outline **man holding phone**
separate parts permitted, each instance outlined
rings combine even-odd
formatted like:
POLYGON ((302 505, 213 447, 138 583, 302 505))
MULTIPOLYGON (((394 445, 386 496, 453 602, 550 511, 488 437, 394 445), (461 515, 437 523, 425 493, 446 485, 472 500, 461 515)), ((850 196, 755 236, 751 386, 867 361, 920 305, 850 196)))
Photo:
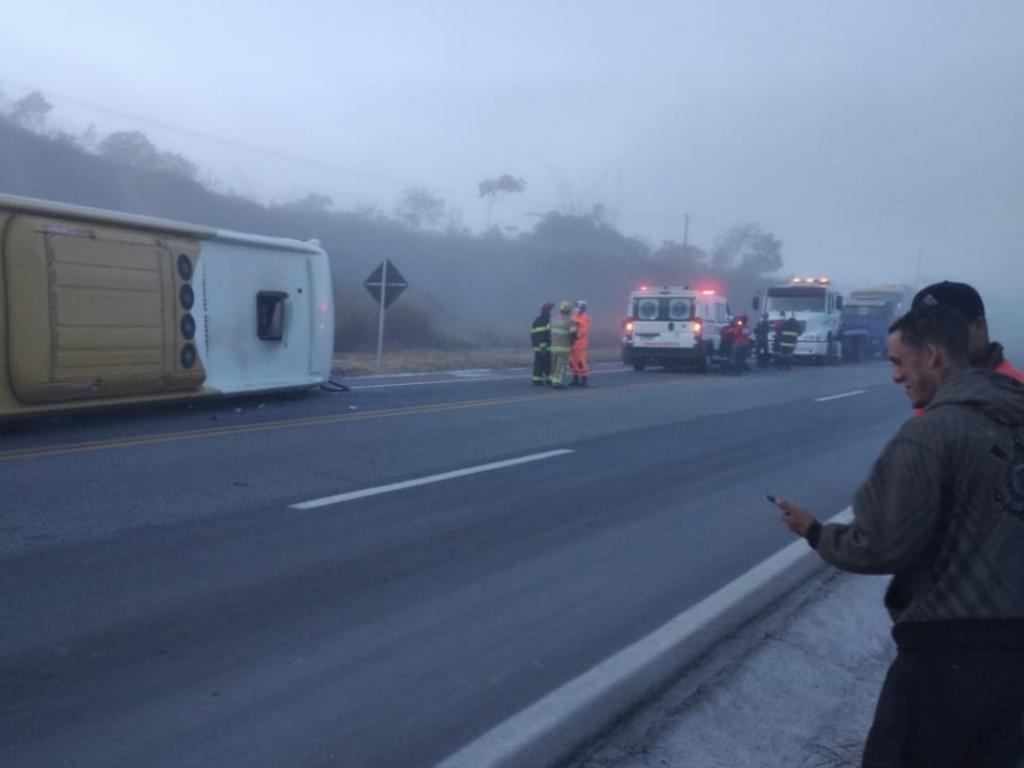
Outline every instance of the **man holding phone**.
POLYGON ((1022 742, 1021 712, 1024 707, 1024 386, 1007 376, 968 366, 969 324, 961 312, 946 305, 926 303, 901 318, 890 328, 889 347, 894 382, 903 385, 920 416, 907 421, 889 442, 853 501, 854 522, 822 525, 808 511, 783 499, 775 501, 789 530, 806 538, 826 562, 852 573, 893 574, 884 602, 893 619, 897 654, 883 685, 864 753, 863 767, 926 766, 930 768, 1012 765, 1022 742))

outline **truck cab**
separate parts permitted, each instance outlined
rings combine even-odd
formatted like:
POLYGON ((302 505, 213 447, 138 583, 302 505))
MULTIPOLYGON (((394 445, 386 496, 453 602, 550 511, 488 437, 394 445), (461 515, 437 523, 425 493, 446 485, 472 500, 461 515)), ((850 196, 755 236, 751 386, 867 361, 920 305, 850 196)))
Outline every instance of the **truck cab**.
POLYGON ((694 290, 686 286, 663 286, 659 288, 644 287, 631 293, 623 327, 622 362, 640 371, 649 365, 660 365, 671 368, 687 366, 705 371, 713 354, 721 345, 721 329, 728 323, 729 309, 727 299, 713 290, 694 290))
POLYGON ((913 292, 908 285, 881 285, 851 291, 843 307, 842 316, 843 352, 845 360, 858 361, 866 358, 885 357, 889 327, 901 314, 909 309, 913 292))
POLYGON ((788 283, 770 287, 760 296, 755 297, 753 304, 755 310, 767 313, 769 322, 775 323, 791 316, 800 323, 801 331, 794 353, 794 358, 817 362, 834 362, 842 357, 841 316, 843 305, 843 298, 839 291, 833 289, 827 278, 794 278, 788 283))

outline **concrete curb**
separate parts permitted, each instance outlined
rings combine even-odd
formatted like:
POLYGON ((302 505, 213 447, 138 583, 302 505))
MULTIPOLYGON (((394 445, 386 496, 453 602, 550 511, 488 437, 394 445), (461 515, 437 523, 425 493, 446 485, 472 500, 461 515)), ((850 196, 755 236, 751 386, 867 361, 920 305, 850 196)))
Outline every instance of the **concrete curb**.
MULTIPOLYGON (((551 768, 602 733, 613 722, 655 694, 720 642, 825 566, 817 554, 799 539, 654 631, 543 698, 502 723, 439 763, 436 768, 551 768)), ((849 508, 827 522, 849 522, 853 517, 849 508)))

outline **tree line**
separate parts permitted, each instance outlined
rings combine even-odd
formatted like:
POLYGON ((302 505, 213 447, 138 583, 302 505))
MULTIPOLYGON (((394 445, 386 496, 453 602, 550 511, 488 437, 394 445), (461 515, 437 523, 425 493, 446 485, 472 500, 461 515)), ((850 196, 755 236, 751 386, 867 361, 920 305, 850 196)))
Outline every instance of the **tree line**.
POLYGON ((463 225, 461 212, 425 185, 400 190, 390 212, 374 204, 339 211, 330 197, 314 190, 294 200, 263 205, 201 178, 198 164, 182 155, 160 149, 141 131, 121 131, 102 136, 92 127, 77 136, 48 126, 52 105, 37 91, 11 102, 0 95, 0 191, 272 235, 319 240, 331 256, 337 308, 337 346, 348 351, 372 347, 376 339, 376 306, 361 283, 383 258, 391 258, 408 280, 411 288, 389 309, 388 338, 390 344, 435 347, 526 344, 526 330, 541 301, 586 298, 594 318, 594 343, 615 344, 629 293, 640 284, 711 285, 729 294, 735 311, 741 311, 756 289, 777 278, 784 265, 782 240, 756 222, 741 222, 723 232, 706 246, 667 240, 656 245, 618 230, 600 204, 585 213, 552 210, 539 217, 531 229, 511 235, 491 224, 491 211, 499 200, 525 191, 528 181, 506 172, 480 181, 477 192, 487 208, 487 228, 476 234, 463 225))

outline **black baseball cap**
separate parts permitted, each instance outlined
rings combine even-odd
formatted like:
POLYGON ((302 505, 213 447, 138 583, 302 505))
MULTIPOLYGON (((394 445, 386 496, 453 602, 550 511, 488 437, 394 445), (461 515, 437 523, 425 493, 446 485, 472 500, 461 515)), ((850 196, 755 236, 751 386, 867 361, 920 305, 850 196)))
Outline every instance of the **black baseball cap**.
POLYGON ((953 307, 961 312, 970 323, 985 316, 984 304, 978 292, 971 286, 965 283, 948 281, 943 281, 923 288, 914 297, 912 303, 912 309, 924 304, 935 304, 953 307))

